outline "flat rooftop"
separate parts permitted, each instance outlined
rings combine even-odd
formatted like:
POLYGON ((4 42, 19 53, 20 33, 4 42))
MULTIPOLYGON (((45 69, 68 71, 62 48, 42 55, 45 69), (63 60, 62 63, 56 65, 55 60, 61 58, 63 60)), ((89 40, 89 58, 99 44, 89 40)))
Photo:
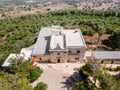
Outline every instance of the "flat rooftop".
POLYGON ((66 41, 66 47, 77 47, 86 46, 82 35, 80 30, 63 30, 64 35, 65 33, 66 41))
POLYGON ((40 32, 39 33, 37 41, 34 46, 33 53, 32 51, 32 56, 38 56, 46 54, 49 54, 49 50, 54 50, 54 49, 59 47, 59 49, 64 49, 64 50, 68 47, 78 47, 76 48, 81 47, 86 47, 86 45, 81 32, 80 30, 64 30, 63 27, 59 26, 54 26, 50 27, 42 27, 40 32))
POLYGON ((112 60, 116 59, 120 59, 120 51, 94 51, 93 54, 95 59, 114 59, 112 60))
POLYGON ((53 35, 51 37, 50 45, 50 49, 54 49, 58 47, 61 49, 64 49, 64 37, 61 35, 57 36, 53 35))

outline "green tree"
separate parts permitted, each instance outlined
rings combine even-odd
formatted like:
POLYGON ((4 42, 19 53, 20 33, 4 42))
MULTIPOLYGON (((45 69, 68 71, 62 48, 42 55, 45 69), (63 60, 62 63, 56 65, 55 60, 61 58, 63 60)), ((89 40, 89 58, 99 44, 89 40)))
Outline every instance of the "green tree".
POLYGON ((103 74, 102 75, 98 77, 99 82, 100 80, 100 85, 103 90, 117 90, 115 89, 116 85, 115 84, 116 82, 114 78, 108 74, 105 73, 103 74), (108 80, 108 78, 109 78, 109 79, 108 80))
POLYGON ((32 82, 37 79, 38 79, 38 76, 39 78, 43 71, 41 70, 43 69, 38 68, 40 67, 35 66, 31 69, 30 69, 29 73, 30 72, 28 77, 30 80, 30 82, 32 82))
POLYGON ((32 62, 29 60, 25 60, 21 57, 19 58, 15 59, 17 58, 13 59, 10 59, 9 63, 10 62, 9 68, 10 72, 15 73, 22 73, 26 75, 28 75, 29 71, 31 68, 32 62))
POLYGON ((43 83, 44 82, 39 82, 34 89, 35 90, 47 90, 47 84, 43 83))
POLYGON ((87 63, 82 67, 80 68, 80 72, 81 71, 88 76, 93 74, 93 68, 92 64, 88 63, 87 63))
POLYGON ((116 28, 113 32, 111 36, 110 35, 109 39, 111 42, 113 48, 117 49, 117 47, 120 51, 120 28, 116 28))
MULTIPOLYGON (((83 84, 85 88, 85 90, 97 90, 96 87, 94 87, 94 85, 90 82, 90 80, 88 79, 89 76, 93 76, 94 73, 94 69, 91 63, 86 63, 85 65, 81 67, 79 73, 80 73, 80 76, 82 79, 83 80, 83 83, 80 83, 83 84)), ((78 84, 76 84, 76 87, 79 88, 81 87, 83 88, 83 86, 79 86, 79 83, 78 84)), ((75 89, 75 90, 82 90, 82 89, 75 89)), ((84 89, 83 90, 84 90, 84 89)))
POLYGON ((102 36, 106 31, 103 25, 98 25, 97 30, 98 35, 98 39, 97 43, 98 45, 102 36))
POLYGON ((2 73, 0 72, 1 73, 0 78, 0 82, 1 82, 0 86, 0 90, 33 90, 32 86, 30 84, 29 86, 29 81, 26 77, 21 75, 22 74, 10 74, 6 72, 3 73, 2 71, 2 73))
POLYGON ((73 90, 86 90, 84 83, 80 82, 76 82, 75 84, 74 82, 73 90))

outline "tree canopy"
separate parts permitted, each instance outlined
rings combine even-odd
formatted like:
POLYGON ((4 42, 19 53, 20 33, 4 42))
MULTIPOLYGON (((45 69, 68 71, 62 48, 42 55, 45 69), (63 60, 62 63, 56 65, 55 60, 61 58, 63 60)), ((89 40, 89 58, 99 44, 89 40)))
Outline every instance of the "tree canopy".
POLYGON ((43 83, 44 82, 39 82, 34 89, 37 90, 47 90, 47 84, 43 83))
POLYGON ((81 88, 83 88, 83 90, 115 90, 119 90, 120 88, 119 83, 120 85, 120 81, 119 78, 120 80, 119 76, 117 77, 115 77, 111 76, 104 71, 104 73, 99 66, 98 70, 97 68, 96 70, 92 65, 93 64, 87 63, 86 62, 85 66, 81 67, 79 72, 80 74, 80 76, 82 80, 82 82, 76 82, 73 87, 73 90, 82 90, 81 88), (99 81, 100 83, 100 87, 102 88, 96 88, 94 84, 97 83, 96 82, 96 77, 99 81), (90 83, 92 82, 87 78, 90 76, 94 77, 93 78, 94 81, 95 79, 95 83, 93 84, 94 83, 90 83))
POLYGON ((118 48, 120 51, 120 28, 116 28, 113 32, 111 36, 109 38, 113 47, 114 48, 118 48))
POLYGON ((29 60, 24 60, 23 58, 20 58, 16 59, 10 59, 10 64, 8 68, 9 69, 4 70, 0 70, 0 82, 1 82, 0 86, 0 90, 34 90, 32 86, 30 84, 31 80, 33 82, 35 80, 41 75, 43 71, 39 67, 35 66, 33 66, 31 61, 29 60))
POLYGON ((31 69, 30 69, 28 78, 30 79, 30 82, 32 82, 36 80, 37 78, 38 80, 38 76, 39 78, 42 72, 43 72, 40 68, 35 66, 36 67, 34 67, 31 69))
POLYGON ((33 44, 36 37, 36 36, 40 30, 40 29, 42 26, 61 25, 65 27, 66 28, 80 28, 85 35, 92 35, 96 32, 99 32, 100 30, 100 36, 102 35, 101 30, 105 30, 106 33, 110 33, 111 34, 116 27, 117 29, 120 25, 120 11, 114 11, 110 10, 106 11, 92 10, 58 10, 60 11, 55 11, 44 14, 39 14, 41 13, 35 14, 33 14, 19 17, 13 18, 10 17, 3 20, 0 20, 0 58, 1 61, 4 61, 9 54, 10 53, 18 53, 21 49, 22 48, 27 47, 33 44), (85 28, 88 27, 90 28, 85 28))

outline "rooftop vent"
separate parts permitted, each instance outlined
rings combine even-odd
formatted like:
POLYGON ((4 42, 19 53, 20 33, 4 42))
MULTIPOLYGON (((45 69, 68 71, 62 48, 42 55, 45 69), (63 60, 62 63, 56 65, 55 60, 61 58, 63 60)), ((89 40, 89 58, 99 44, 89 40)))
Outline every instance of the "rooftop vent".
POLYGON ((79 31, 75 31, 72 33, 77 33, 79 31))

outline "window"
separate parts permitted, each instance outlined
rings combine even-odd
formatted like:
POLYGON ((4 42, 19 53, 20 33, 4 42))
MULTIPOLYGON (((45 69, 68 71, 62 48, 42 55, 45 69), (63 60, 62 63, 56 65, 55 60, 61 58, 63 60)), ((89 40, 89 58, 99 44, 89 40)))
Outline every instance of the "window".
POLYGON ((80 50, 77 50, 77 53, 80 53, 80 50))
POLYGON ((69 53, 71 53, 70 49, 68 52, 69 53))
POLYGON ((76 57, 75 60, 79 60, 79 57, 76 57))
POLYGON ((40 57, 39 60, 42 60, 40 57))
POLYGON ((57 53, 57 55, 60 55, 60 53, 57 53))
POLYGON ((111 64, 113 64, 113 61, 111 61, 111 64))
POLYGON ((66 54, 66 52, 63 53, 66 54))
POLYGON ((68 59, 67 62, 70 62, 70 59, 68 59))
POLYGON ((101 63, 102 64, 105 62, 102 60, 101 63))

